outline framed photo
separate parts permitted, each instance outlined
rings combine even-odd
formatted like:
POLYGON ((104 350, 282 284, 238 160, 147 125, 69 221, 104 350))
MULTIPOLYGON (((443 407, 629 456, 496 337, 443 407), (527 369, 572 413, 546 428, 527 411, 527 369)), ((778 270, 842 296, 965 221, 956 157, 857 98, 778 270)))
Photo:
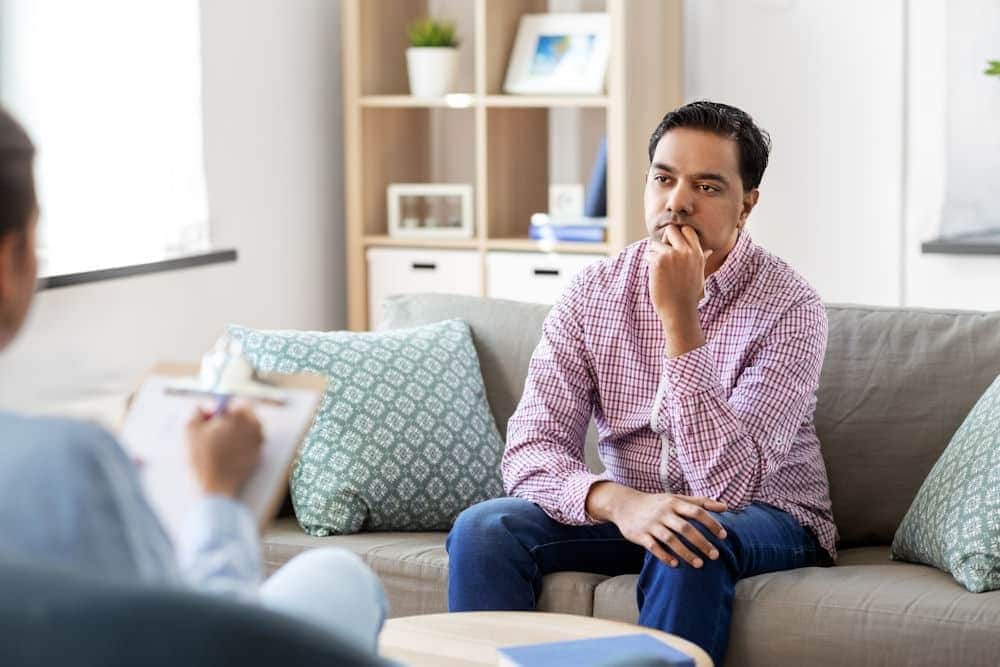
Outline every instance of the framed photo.
POLYGON ((388 231, 390 237, 403 238, 472 238, 474 234, 473 207, 473 186, 468 184, 393 183, 387 187, 388 231))
POLYGON ((522 14, 514 46, 508 64, 504 87, 505 93, 522 94, 603 94, 609 55, 609 16, 605 13, 522 14))
POLYGON ((548 215, 557 218, 580 218, 584 212, 584 188, 582 184, 549 184, 548 215))

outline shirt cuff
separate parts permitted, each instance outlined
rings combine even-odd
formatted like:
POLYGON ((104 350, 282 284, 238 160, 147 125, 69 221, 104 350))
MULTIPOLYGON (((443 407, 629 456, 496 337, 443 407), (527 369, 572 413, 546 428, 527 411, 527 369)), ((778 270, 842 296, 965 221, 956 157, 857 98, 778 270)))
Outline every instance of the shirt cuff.
POLYGON ((664 371, 667 381, 668 393, 674 398, 681 398, 694 395, 718 387, 720 382, 713 354, 709 346, 705 344, 680 356, 664 359, 664 371))
POLYGON ((606 471, 601 474, 595 474, 588 471, 574 473, 567 477, 562 490, 562 506, 566 521, 570 525, 592 525, 600 523, 586 513, 586 501, 590 488, 596 483, 602 481, 609 481, 611 477, 610 473, 606 471))
POLYGON ((192 584, 225 593, 229 588, 237 591, 247 585, 255 586, 261 575, 261 561, 258 530, 254 516, 244 504, 228 497, 209 495, 202 498, 193 509, 181 533, 178 546, 178 559, 181 569, 192 584))

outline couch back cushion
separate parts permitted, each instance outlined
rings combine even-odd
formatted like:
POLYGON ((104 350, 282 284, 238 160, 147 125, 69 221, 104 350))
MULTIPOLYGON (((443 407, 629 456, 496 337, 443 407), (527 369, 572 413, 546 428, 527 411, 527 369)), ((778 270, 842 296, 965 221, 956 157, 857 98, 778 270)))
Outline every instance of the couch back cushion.
POLYGON ((1000 313, 963 312, 828 305, 830 334, 818 395, 816 423, 830 480, 834 515, 844 546, 889 543, 923 480, 973 406, 1000 371, 1000 313))
MULTIPOLYGON (((816 424, 830 480, 834 515, 844 546, 888 544, 923 480, 981 394, 1000 372, 1000 314, 830 305, 828 311, 831 332, 817 399, 816 424)), ((461 317, 470 324, 495 422, 505 438, 507 422, 521 395, 531 354, 550 306, 450 295, 404 295, 387 299, 384 327, 395 328, 461 317)), ((589 443, 587 460, 594 460, 593 443, 589 443)))

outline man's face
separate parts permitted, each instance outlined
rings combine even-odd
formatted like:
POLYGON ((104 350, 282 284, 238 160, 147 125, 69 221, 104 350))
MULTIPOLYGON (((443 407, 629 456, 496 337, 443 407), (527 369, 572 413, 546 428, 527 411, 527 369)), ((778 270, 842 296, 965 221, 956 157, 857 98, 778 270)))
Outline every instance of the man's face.
POLYGON ((704 250, 711 249, 715 251, 706 264, 706 276, 718 269, 736 242, 739 228, 744 224, 758 197, 757 189, 744 194, 739 168, 739 149, 736 141, 704 130, 689 128, 678 128, 667 131, 658 142, 646 180, 644 202, 647 233, 658 239, 662 237, 666 226, 672 224, 691 226, 697 234, 704 250))
POLYGON ((16 335, 24 323, 36 290, 37 270, 37 261, 35 247, 37 212, 32 216, 24 230, 9 233, 0 239, 0 348, 5 347, 16 335))

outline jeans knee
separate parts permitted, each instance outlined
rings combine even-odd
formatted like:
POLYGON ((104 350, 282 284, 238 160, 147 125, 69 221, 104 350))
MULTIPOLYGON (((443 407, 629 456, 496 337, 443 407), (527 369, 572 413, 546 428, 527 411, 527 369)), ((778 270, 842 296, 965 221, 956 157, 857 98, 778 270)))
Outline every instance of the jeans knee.
POLYGON ((498 498, 479 503, 468 508, 459 514, 447 538, 446 547, 450 555, 456 550, 476 549, 480 546, 484 552, 497 551, 500 546, 512 539, 512 534, 509 527, 511 519, 525 510, 534 506, 527 501, 515 498, 498 498))
POLYGON ((501 518, 508 513, 509 499, 501 498, 478 503, 462 511, 457 518, 449 534, 449 540, 463 538, 473 538, 495 537, 506 531, 501 518))

